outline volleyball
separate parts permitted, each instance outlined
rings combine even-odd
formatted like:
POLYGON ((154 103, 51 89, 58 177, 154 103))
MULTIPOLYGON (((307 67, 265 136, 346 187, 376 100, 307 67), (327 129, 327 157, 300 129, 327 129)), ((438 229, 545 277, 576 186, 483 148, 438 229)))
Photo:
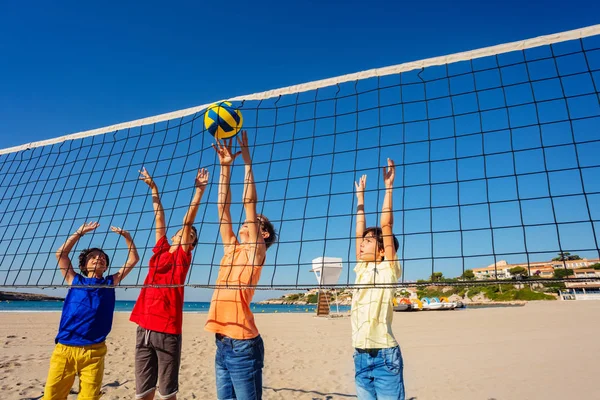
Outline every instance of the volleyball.
POLYGON ((242 129, 243 119, 241 112, 238 110, 229 102, 222 102, 211 105, 207 110, 204 117, 205 128, 217 139, 225 139, 233 137, 242 129))

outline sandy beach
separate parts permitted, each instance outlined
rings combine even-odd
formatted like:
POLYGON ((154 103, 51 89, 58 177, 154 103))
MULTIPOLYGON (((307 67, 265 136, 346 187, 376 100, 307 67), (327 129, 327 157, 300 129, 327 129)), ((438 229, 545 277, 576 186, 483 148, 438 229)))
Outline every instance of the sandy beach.
MULTIPOLYGON (((600 302, 594 301, 556 302, 532 302, 523 307, 474 309, 440 312, 395 313, 394 330, 404 355, 407 399, 484 399, 587 399, 600 398, 595 379, 591 379, 597 366, 600 343, 597 333, 600 327, 600 302)), ((256 320, 265 342, 264 399, 299 399, 326 400, 355 398, 349 318, 325 319, 306 314, 258 314, 256 320)), ((2 313, 0 328, 2 347, 0 358, 0 388, 2 400, 41 398, 60 313, 2 313)), ((184 314, 183 350, 179 399, 214 399, 214 337, 203 331, 206 314, 184 314)), ((133 364, 135 325, 128 321, 128 313, 116 313, 113 330, 107 341, 109 351, 106 362, 103 399, 132 399, 134 394, 134 373, 133 364)))

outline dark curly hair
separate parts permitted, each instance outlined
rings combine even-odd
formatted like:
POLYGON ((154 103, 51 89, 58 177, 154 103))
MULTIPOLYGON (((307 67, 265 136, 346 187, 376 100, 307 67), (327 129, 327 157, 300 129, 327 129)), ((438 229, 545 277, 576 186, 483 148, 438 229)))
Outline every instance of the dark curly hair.
POLYGON ((266 216, 262 215, 263 214, 258 214, 257 216, 261 223, 261 230, 265 231, 269 233, 269 237, 265 238, 265 243, 267 250, 277 239, 277 234, 273 225, 266 216))
POLYGON ((88 259, 89 254, 94 251, 98 251, 102 253, 104 256, 106 261, 106 265, 108 268, 109 264, 109 260, 110 261, 109 257, 102 249, 98 248, 88 248, 90 249, 85 249, 80 252, 79 257, 79 267, 81 271, 84 275, 88 275, 87 267, 86 267, 88 259))

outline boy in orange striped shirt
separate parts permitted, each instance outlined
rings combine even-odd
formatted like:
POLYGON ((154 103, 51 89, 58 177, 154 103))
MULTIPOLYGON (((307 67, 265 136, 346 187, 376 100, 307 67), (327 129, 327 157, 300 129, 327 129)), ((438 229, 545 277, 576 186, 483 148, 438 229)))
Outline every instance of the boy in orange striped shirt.
POLYGON ((242 138, 237 140, 241 150, 233 155, 231 149, 232 140, 219 142, 213 145, 219 157, 221 168, 218 198, 218 209, 220 221, 220 231, 225 253, 221 262, 216 284, 222 287, 215 290, 212 298, 205 330, 216 334, 217 349, 215 362, 217 390, 218 400, 232 399, 260 400, 262 396, 262 371, 264 359, 264 345, 254 321, 254 317, 249 307, 255 291, 253 287, 258 283, 268 248, 276 241, 276 234, 273 226, 265 216, 256 213, 257 197, 246 131, 242 131, 242 138), (245 172, 243 202, 246 218, 238 233, 240 242, 233 231, 230 210, 231 197, 230 190, 231 167, 236 157, 241 154, 245 164, 245 172))

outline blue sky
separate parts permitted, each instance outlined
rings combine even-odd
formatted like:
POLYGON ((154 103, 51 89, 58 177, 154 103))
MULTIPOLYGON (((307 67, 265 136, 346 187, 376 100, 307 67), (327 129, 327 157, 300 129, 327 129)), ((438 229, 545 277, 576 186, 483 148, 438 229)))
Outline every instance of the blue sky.
POLYGON ((211 102, 217 99, 256 92, 343 74, 477 48, 591 25, 600 22, 600 5, 593 1, 553 2, 494 1, 378 2, 336 1, 283 3, 278 1, 256 2, 228 1, 226 11, 220 3, 178 2, 167 5, 158 1, 130 2, 107 1, 96 5, 72 1, 52 3, 35 1, 31 2, 5 2, 0 13, 0 52, 4 61, 0 65, 0 130, 2 148, 211 102))
MULTIPOLYGON (((0 65, 0 133, 3 148, 236 96, 353 72, 467 50, 600 23, 600 6, 593 2, 523 4, 515 2, 432 2, 425 4, 372 4, 341 2, 297 6, 272 3, 251 4, 228 2, 228 6, 185 4, 163 8, 157 3, 88 5, 75 3, 52 7, 41 3, 34 5, 8 4, 0 17, 0 50, 8 61, 0 65)), ((382 188, 373 157, 383 161, 388 155, 406 164, 404 204, 396 196, 395 206, 406 210, 401 231, 408 234, 403 242, 404 257, 416 259, 405 264, 407 279, 416 279, 432 269, 431 238, 420 233, 433 229, 435 268, 454 277, 464 261, 440 259, 460 255, 456 231, 458 224, 452 197, 457 188, 445 181, 476 179, 485 162, 488 176, 536 172, 541 158, 538 140, 551 145, 569 144, 548 125, 542 135, 524 131, 511 139, 517 153, 516 171, 504 169, 511 154, 498 154, 495 159, 476 158, 478 152, 506 152, 507 133, 501 129, 502 118, 489 113, 481 116, 481 124, 499 124, 493 135, 480 136, 441 137, 425 152, 419 122, 406 126, 404 146, 400 146, 394 125, 381 135, 382 151, 369 151, 368 122, 359 136, 349 132, 336 141, 330 136, 295 145, 296 158, 313 148, 324 153, 309 166, 304 158, 288 163, 289 142, 272 146, 273 138, 302 137, 303 132, 332 130, 327 119, 291 132, 284 126, 296 99, 283 98, 277 117, 266 111, 257 116, 254 103, 242 106, 247 127, 265 126, 271 118, 280 124, 276 134, 268 128, 255 129, 257 173, 260 194, 273 201, 267 205, 271 219, 292 220, 281 226, 283 243, 269 254, 273 263, 309 262, 313 255, 337 255, 350 260, 348 240, 351 225, 353 165, 369 173, 370 188, 382 188), (433 196, 429 203, 429 186, 423 187, 423 161, 449 157, 443 153, 453 146, 464 165, 432 164, 433 196), (364 151, 359 157, 343 158, 344 144, 354 141, 364 151), (336 175, 303 180, 303 175, 326 173, 333 168, 336 175), (302 252, 294 241, 305 231, 302 252), (298 176, 286 191, 284 177, 298 176), (332 196, 319 197, 321 188, 331 189, 332 196), (284 202, 283 198, 309 196, 308 202, 300 199, 284 202), (328 237, 328 244, 308 241, 328 237), (343 152, 336 160, 326 153, 343 152), (315 220, 293 221, 305 215, 315 220), (453 166, 459 176, 447 175, 453 166), (449 206, 428 211, 429 206, 449 206)), ((98 138, 75 145, 86 149, 97 148, 104 167, 116 163, 123 167, 96 177, 111 193, 133 191, 130 199, 92 197, 88 209, 60 206, 61 198, 38 196, 25 199, 43 204, 55 215, 77 218, 100 213, 104 229, 94 239, 114 248, 115 239, 105 234, 110 223, 139 228, 138 246, 151 247, 151 208, 143 187, 135 182, 135 171, 143 164, 159 175, 166 205, 174 204, 172 224, 179 223, 188 200, 194 166, 209 166, 215 177, 214 158, 208 146, 211 139, 198 134, 187 119, 181 131, 158 132, 166 125, 155 127, 153 138, 141 145, 120 132, 114 137, 132 151, 127 159, 110 159, 113 142, 98 138), (146 148, 165 139, 166 146, 137 154, 132 147, 146 148), (114 216, 122 209, 141 211, 125 217, 114 216), (170 162, 169 155, 188 153, 189 157, 170 162), (182 145, 170 144, 176 137, 186 138, 182 145), (120 186, 108 186, 108 181, 124 180, 120 186)), ((576 194, 579 189, 564 189, 571 176, 547 177, 536 174, 524 176, 520 195, 533 198, 520 204, 532 224, 552 221, 542 188, 549 183, 576 194)), ((478 222, 492 218, 480 227, 519 226, 517 201, 509 201, 488 206, 474 205, 462 210, 462 229, 478 229, 478 222)), ((200 211, 207 224, 194 260, 200 265, 190 275, 190 283, 206 283, 209 264, 218 263, 214 205, 200 211)), ((584 221, 590 217, 579 214, 584 197, 559 198, 554 205, 563 221, 584 221)), ((463 254, 490 254, 490 243, 485 231, 473 231, 463 236, 463 254)), ((509 228, 495 232, 496 252, 521 252, 514 237, 523 229, 509 228)), ((28 247, 40 245, 41 253, 57 246, 28 232, 12 232, 3 235, 4 249, 21 243, 10 238, 32 236, 28 247)), ((554 227, 528 227, 530 252, 555 249, 538 242, 557 234, 543 231, 554 227)), ((261 283, 294 283, 296 268, 291 272, 266 266, 261 283)), ((546 154, 549 160, 562 160, 548 170, 571 167, 573 146, 558 147, 546 154)), ((459 183, 465 186, 460 204, 477 203, 482 191, 478 181, 459 183)), ((509 193, 516 181, 501 177, 490 182, 488 197, 509 193)), ((317 117, 331 112, 326 101, 315 111, 297 109, 296 119, 317 117)), ((78 199, 77 176, 65 178, 63 195, 78 199)), ((565 232, 563 236, 589 242, 588 225, 571 227, 576 233, 565 232)), ((36 228, 67 234, 79 220, 36 228)), ((382 194, 376 190, 367 196, 367 211, 377 211, 382 194)), ((600 174, 592 168, 583 181, 587 191, 599 191, 590 187, 600 174)), ((211 291, 188 291, 187 300, 207 300, 211 291)), ((532 110, 515 107, 512 119, 526 121, 532 110)), ((345 131, 344 124, 354 124, 356 117, 336 119, 335 132, 345 131)), ((91 182, 99 165, 78 165, 91 182)), ((494 108, 494 92, 488 98, 480 97, 480 108, 494 108)), ((313 283, 307 266, 301 267, 300 283, 313 283)), ((574 134, 579 141, 594 133, 584 126, 574 134)), ((539 87, 535 94, 552 96, 557 88, 539 87)), ((562 112, 550 103, 540 118, 562 112)), ((19 209, 18 202, 10 202, 4 187, 3 206, 19 209)), ((366 94, 359 99, 365 109, 375 101, 366 94)), ((381 100, 392 105, 394 96, 382 92, 381 100)), ((572 82, 567 88, 585 88, 586 82, 572 82)), ((580 162, 592 149, 591 145, 581 149, 580 162)), ((590 200, 594 212, 599 201, 597 195, 590 200)), ((43 171, 51 179, 60 169, 43 171)), ((341 87, 342 93, 354 90, 353 84, 341 87)), ((490 259, 472 259, 475 267, 490 259)), ((365 93, 373 82, 360 82, 365 93)), ((338 111, 353 107, 340 101, 338 111)), ((440 71, 431 70, 423 76, 432 78, 440 71)), ((353 281, 346 268, 342 279, 353 281)), ((23 216, 13 211, 12 223, 23 216)), ((10 259, 11 268, 24 260, 10 259)), ((421 113, 416 104, 409 115, 421 113)), ((119 296, 133 298, 134 290, 119 296)), ((458 105, 469 109, 468 99, 458 105)), ((205 199, 215 202, 214 192, 205 199)), ((27 228, 37 221, 29 217, 27 228)), ((320 98, 333 95, 324 90, 320 98)), ((494 79, 481 77, 481 84, 494 79)), ((58 161, 48 154, 44 160, 58 161)), ((77 148, 68 156, 76 158, 77 148)), ((274 295, 259 293, 257 298, 274 295)), ((595 105, 583 103, 581 109, 595 105)), ((5 269, 6 256, 0 263, 5 269)))

